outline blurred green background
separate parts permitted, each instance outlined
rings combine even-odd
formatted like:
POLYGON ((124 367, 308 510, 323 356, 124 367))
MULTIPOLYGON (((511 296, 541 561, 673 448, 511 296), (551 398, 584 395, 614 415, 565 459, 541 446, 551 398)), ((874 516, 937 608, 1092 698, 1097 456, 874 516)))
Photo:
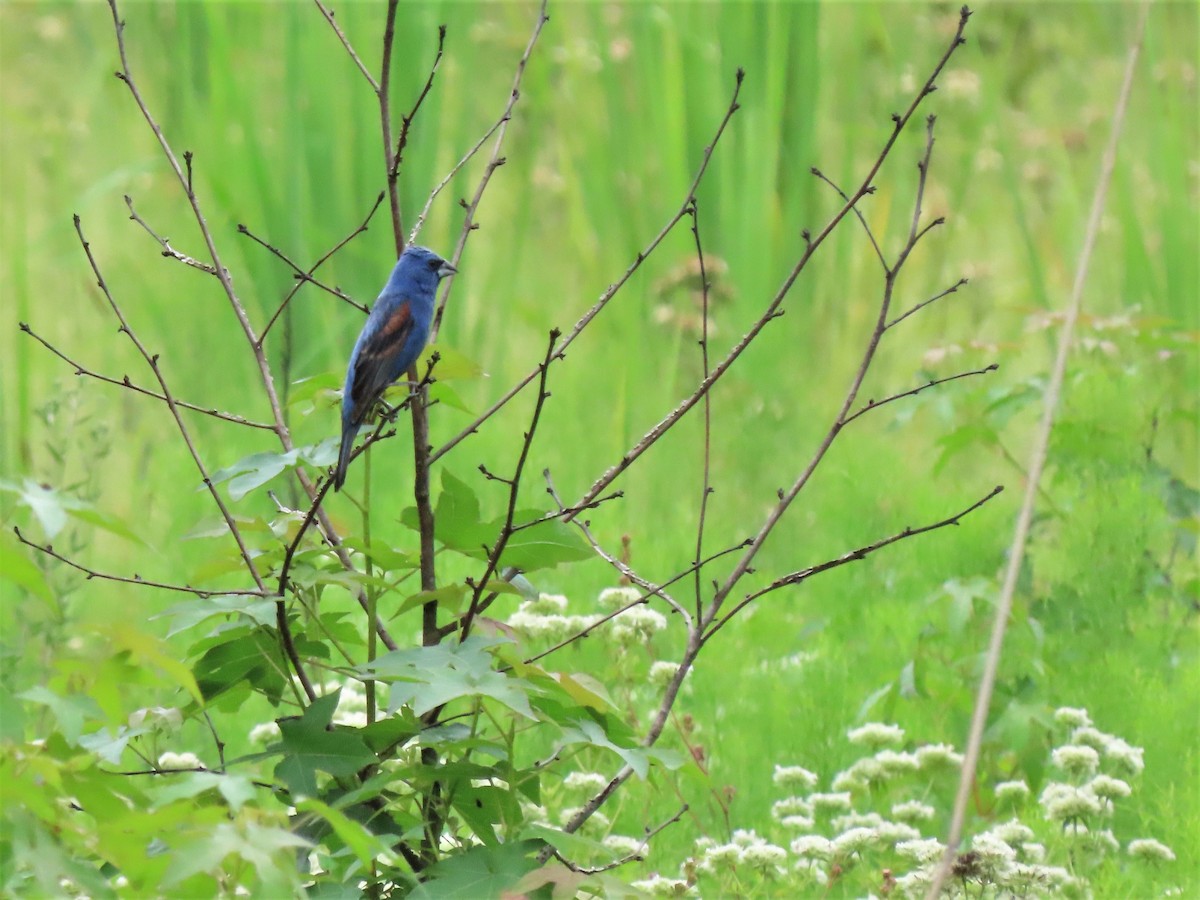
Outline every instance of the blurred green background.
MULTIPOLYGON (((926 111, 939 115, 926 215, 948 217, 906 267, 896 302, 903 309, 968 276, 970 285, 890 333, 863 395, 876 397, 998 360, 1001 372, 894 405, 849 429, 757 563, 763 580, 958 510, 1000 482, 1010 490, 965 522, 766 601, 714 643, 679 710, 695 716, 718 784, 736 783, 735 821, 765 816, 772 763, 801 763, 829 773, 846 760, 841 736, 870 695, 895 678, 940 633, 939 651, 921 664, 947 683, 895 701, 887 713, 927 739, 962 744, 969 714, 971 660, 983 648, 987 609, 960 634, 945 632, 940 584, 995 574, 1004 562, 1039 394, 1057 334, 1043 314, 1065 307, 1137 10, 1133 5, 982 3, 926 111)), ((742 102, 698 194, 704 248, 721 261, 712 350, 721 355, 756 317, 839 200, 808 173, 813 165, 850 190, 954 32, 958 8, 950 4, 568 3, 556 5, 527 71, 503 155, 460 268, 441 340, 479 362, 488 376, 456 388, 479 411, 540 359, 550 327, 570 328, 678 207, 744 66, 742 102)), ((21 321, 87 368, 149 385, 151 377, 96 290, 70 221, 78 212, 113 294, 181 399, 267 420, 253 360, 216 281, 167 259, 129 217, 121 195, 180 251, 202 257, 203 244, 172 174, 120 81, 110 15, 104 4, 11 3, 0 6, 0 373, 0 478, 32 478, 92 501, 146 543, 74 526, 56 543, 98 569, 174 581, 199 579, 224 548, 183 538, 214 518, 176 431, 156 402, 80 377, 17 329, 21 321)), ((1022 608, 1046 629, 1039 642, 1019 631, 1010 643, 1001 703, 1088 706, 1099 724, 1148 749, 1141 825, 1189 828, 1171 842, 1195 877, 1197 762, 1194 539, 1169 560, 1192 580, 1148 587, 1176 532, 1196 517, 1148 488, 1147 459, 1184 486, 1196 487, 1200 254, 1196 4, 1154 4, 1091 273, 1040 537, 1022 608)), ((287 267, 235 231, 240 222, 305 266, 353 230, 384 185, 377 110, 369 88, 315 8, 303 3, 128 3, 126 37, 135 78, 177 153, 194 152, 196 190, 241 297, 259 329, 294 282, 287 267)), ((714 487, 708 545, 715 548, 754 533, 776 493, 801 470, 841 400, 878 307, 881 273, 860 228, 848 220, 799 279, 778 319, 714 393, 714 487)), ((694 254, 689 231, 680 227, 639 271, 559 366, 531 465, 573 499, 691 389, 699 374, 693 298, 665 287, 694 254)), ((413 130, 400 182, 407 226, 439 179, 502 111, 537 9, 532 3, 402 3, 393 87, 398 115, 425 83, 439 23, 448 25, 446 57, 413 130)), ((626 498, 591 515, 597 537, 613 548, 628 534, 635 567, 660 580, 687 564, 694 549, 701 431, 696 415, 618 482, 626 498)), ((63 642, 87 657, 87 622, 151 617, 167 599, 46 567, 61 603, 43 604, 2 580, 5 689, 19 689, 61 670, 63 642)), ((350 307, 306 286, 266 345, 281 391, 313 377, 336 386, 362 318, 350 307)), ((891 253, 903 242, 924 134, 918 127, 902 139, 862 210, 891 253)), ((363 303, 373 300, 392 263, 392 236, 383 215, 320 273, 363 303)), ((508 470, 530 409, 524 398, 447 456, 445 466, 490 496, 474 469, 508 470)), ((402 437, 374 454, 378 529, 401 547, 415 542, 394 520, 408 503, 410 443, 402 437)), ((275 446, 269 434, 194 415, 188 420, 210 471, 275 446)), ((483 163, 476 159, 437 201, 420 241, 449 253, 483 163)), ((378 70, 383 3, 343 3, 337 18, 369 67, 378 70)), ((315 443, 337 432, 336 398, 326 391, 290 407, 298 443, 315 443)), ((540 588, 567 593, 582 612, 614 576, 599 562, 544 576, 540 588)), ((442 404, 431 415, 435 445, 457 433, 471 417, 442 404)), ((12 491, 0 495, 2 520, 41 534, 12 491)), ((273 510, 262 491, 234 505, 247 517, 273 510)), ((334 520, 354 524, 351 506, 332 500, 334 520)), ((4 553, 25 554, 6 533, 4 553)))

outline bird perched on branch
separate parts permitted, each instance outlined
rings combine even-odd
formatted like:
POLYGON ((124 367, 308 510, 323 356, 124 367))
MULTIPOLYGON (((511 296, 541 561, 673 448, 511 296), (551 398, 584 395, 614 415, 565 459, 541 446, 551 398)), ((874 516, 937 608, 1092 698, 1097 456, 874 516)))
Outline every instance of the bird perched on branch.
POLYGON ((436 290, 441 279, 457 270, 439 255, 424 247, 409 245, 402 254, 372 309, 352 351, 346 377, 342 402, 342 439, 334 481, 335 492, 343 485, 355 436, 386 388, 401 377, 416 361, 428 339, 436 290))

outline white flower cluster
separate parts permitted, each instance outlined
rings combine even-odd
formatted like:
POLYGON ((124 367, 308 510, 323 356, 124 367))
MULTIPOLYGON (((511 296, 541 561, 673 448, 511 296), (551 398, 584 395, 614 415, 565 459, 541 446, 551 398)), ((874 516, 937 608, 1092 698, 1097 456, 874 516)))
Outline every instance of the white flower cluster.
POLYGON ((568 599, 562 595, 541 593, 537 598, 521 602, 517 610, 508 617, 507 624, 528 639, 540 639, 552 642, 560 641, 580 632, 595 623, 597 617, 591 616, 567 615, 568 599))
POLYGON ((706 838, 696 842, 696 847, 700 854, 696 867, 698 871, 713 874, 747 867, 762 877, 776 878, 786 874, 784 866, 787 861, 787 852, 784 848, 769 842, 752 830, 736 830, 730 843, 717 844, 706 838))

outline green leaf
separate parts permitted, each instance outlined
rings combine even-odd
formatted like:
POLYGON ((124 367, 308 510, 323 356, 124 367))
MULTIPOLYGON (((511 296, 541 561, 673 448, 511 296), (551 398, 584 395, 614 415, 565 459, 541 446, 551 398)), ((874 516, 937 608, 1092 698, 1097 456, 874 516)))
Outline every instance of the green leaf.
POLYGON ((48 707, 54 716, 62 735, 71 743, 75 743, 79 740, 85 721, 105 719, 104 715, 98 704, 89 696, 78 694, 60 696, 44 686, 36 686, 18 695, 20 699, 48 707))
POLYGON ((273 632, 261 627, 248 632, 238 632, 238 636, 223 640, 208 649, 193 667, 193 675, 205 699, 211 699, 245 680, 274 702, 278 701, 285 684, 282 672, 289 671, 273 632))
POLYGON ((14 535, 5 535, 0 541, 0 576, 22 588, 45 603, 55 615, 60 611, 60 604, 46 581, 43 573, 20 546, 14 535))
POLYGON ((235 615, 244 615, 256 624, 270 627, 276 623, 275 602, 255 595, 223 595, 214 597, 184 601, 150 617, 152 619, 167 618, 171 620, 171 626, 167 634, 168 638, 180 633, 214 616, 235 615))
POLYGON ((487 649, 507 640, 473 634, 462 645, 425 647, 394 651, 358 668, 360 678, 393 681, 389 694, 389 715, 407 704, 417 716, 459 697, 478 696, 490 697, 528 718, 535 718, 527 695, 535 688, 525 680, 500 673, 492 668, 492 658, 487 649))
POLYGON ((336 436, 332 436, 317 444, 296 448, 285 453, 266 452, 253 454, 213 474, 210 479, 215 485, 229 480, 228 493, 232 500, 239 500, 252 491, 272 480, 286 470, 294 468, 303 462, 316 468, 327 467, 336 461, 339 440, 336 436))
POLYGON ((365 866, 369 866, 372 860, 378 857, 390 857, 394 854, 388 844, 370 831, 362 824, 352 819, 344 813, 315 798, 309 797, 297 801, 295 805, 298 811, 312 813, 327 822, 339 839, 358 859, 365 866))
MULTIPOLYGON (((669 768, 675 768, 682 763, 682 758, 677 754, 668 751, 638 747, 621 746, 611 740, 604 727, 595 720, 580 718, 573 723, 562 728, 563 735, 558 742, 558 748, 577 743, 583 743, 608 749, 617 754, 642 779, 646 778, 651 760, 656 760, 669 768)), ((604 717, 606 722, 611 722, 610 717, 604 717)))
POLYGON ((155 779, 166 784, 153 790, 154 808, 160 808, 178 800, 193 798, 210 791, 215 791, 221 795, 231 810, 237 813, 254 795, 255 789, 252 780, 247 776, 236 774, 220 774, 216 772, 188 772, 165 779, 155 779))
MULTIPOLYGON (((589 559, 595 554, 578 530, 559 520, 553 519, 531 527, 519 530, 512 534, 502 554, 500 562, 502 566, 513 566, 525 572, 551 567, 566 562, 573 562, 589 559)), ((522 510, 517 515, 515 522, 534 521, 543 517, 547 513, 537 510, 522 510)), ((494 522, 493 533, 498 534, 503 526, 503 519, 494 522)))
POLYGON ((280 745, 285 755, 276 768, 275 775, 286 783, 293 794, 300 796, 315 796, 317 792, 315 772, 319 770, 335 776, 348 776, 377 761, 359 733, 352 729, 328 730, 341 692, 337 691, 319 698, 309 706, 301 717, 284 718, 279 720, 282 739, 280 745))
POLYGON ((538 867, 536 856, 542 845, 540 841, 526 840, 494 846, 474 847, 466 853, 446 858, 427 870, 428 880, 419 885, 409 896, 413 900, 496 900, 527 873, 538 867))
POLYGON ((430 357, 436 352, 439 358, 433 370, 433 377, 439 382, 466 379, 478 379, 484 372, 479 364, 458 350, 444 343, 427 346, 419 358, 417 368, 422 374, 426 371, 430 357))

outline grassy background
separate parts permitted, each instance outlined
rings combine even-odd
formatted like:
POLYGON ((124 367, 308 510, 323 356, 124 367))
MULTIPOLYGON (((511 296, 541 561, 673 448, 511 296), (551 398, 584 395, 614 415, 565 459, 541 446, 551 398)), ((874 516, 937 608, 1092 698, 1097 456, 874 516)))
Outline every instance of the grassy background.
MULTIPOLYGON (((1131 5, 983 3, 929 110, 940 116, 927 213, 950 219, 906 268, 899 303, 914 304, 966 274, 972 287, 926 311, 890 336, 865 392, 872 397, 996 359, 1003 367, 986 386, 958 385, 859 422, 834 451, 794 515, 759 557, 764 579, 955 510, 1002 481, 1011 490, 968 522, 770 600, 727 631, 694 678, 684 708, 698 720, 717 784, 735 783, 734 822, 752 828, 769 810, 771 764, 798 762, 830 774, 848 759, 842 735, 868 697, 920 654, 924 635, 945 625, 937 590, 945 580, 994 575, 1003 563, 1035 407, 1004 421, 999 444, 980 440, 938 467, 941 437, 980 419, 980 406, 1047 371, 1054 332, 1028 330, 1033 315, 1065 304, 1136 11, 1131 5), (938 364, 925 353, 951 344, 964 352, 938 364), (783 664, 800 651, 816 655, 806 666, 783 664)), ((807 173, 814 164, 848 188, 874 157, 890 123, 954 31, 950 4, 574 4, 557 6, 528 71, 505 152, 456 283, 442 340, 479 361, 489 377, 460 389, 477 410, 537 361, 548 328, 573 324, 676 208, 730 96, 736 66, 748 70, 740 109, 698 196, 705 248, 728 263, 713 352, 730 347, 790 269, 806 226, 817 230, 839 201, 807 173)), ((216 282, 166 260, 127 215, 121 195, 178 248, 199 256, 202 244, 162 156, 119 81, 107 7, 37 3, 0 6, 1 189, 0 477, 31 477, 83 494, 131 525, 147 546, 74 530, 71 546, 95 567, 176 581, 198 577, 225 548, 182 538, 213 515, 182 446, 154 403, 76 376, 16 328, 21 320, 85 366, 150 381, 94 289, 69 218, 78 212, 117 299, 181 397, 264 420, 255 371, 216 282)), ((1195 615, 1153 601, 1142 559, 1163 554, 1162 499, 1124 471, 1153 433, 1158 463, 1195 486, 1198 299, 1197 12, 1193 3, 1158 3, 1153 10, 1084 307, 1097 317, 1125 314, 1176 337, 1161 361, 1130 329, 1118 329, 1116 357, 1080 353, 1069 391, 1050 492, 1063 518, 1047 523, 1030 600, 1048 631, 1042 648, 1015 633, 1004 673, 1030 706, 1087 705, 1100 726, 1148 748, 1137 828, 1172 843, 1190 880, 1198 867, 1195 615)), ((382 185, 377 119, 369 89, 317 12, 304 4, 161 4, 126 7, 132 69, 176 150, 195 152, 197 189, 236 285, 260 328, 291 283, 289 270, 235 232, 240 222, 305 264, 358 224, 382 185)), ((876 307, 880 277, 862 232, 844 227, 793 289, 786 310, 716 392, 711 547, 755 531, 778 486, 792 482, 840 401, 876 307)), ((693 333, 656 320, 661 282, 692 255, 690 234, 680 229, 631 281, 558 370, 532 469, 550 468, 563 495, 574 498, 687 391, 699 372, 693 333)), ((414 130, 401 181, 408 222, 438 179, 501 111, 534 15, 531 4, 428 3, 402 6, 394 87, 400 111, 425 80, 438 22, 450 27, 444 66, 414 130)), ((691 557, 699 466, 699 419, 662 443, 619 483, 627 497, 592 516, 598 536, 611 546, 630 534, 635 564, 651 578, 672 574, 691 557)), ((86 658, 86 623, 154 615, 166 600, 53 570, 65 611, 43 609, 1 580, 8 685, 20 688, 74 665, 55 648, 69 635, 86 658)), ((361 320, 350 308, 306 287, 267 346, 281 385, 340 372, 361 320)), ((901 699, 890 714, 922 739, 962 743, 970 707, 963 674, 984 642, 984 616, 939 645, 930 697, 901 699)), ((896 248, 910 210, 921 133, 903 139, 864 212, 896 248)), ((322 272, 358 300, 371 300, 391 263, 391 235, 382 217, 322 272)), ((503 472, 529 411, 520 401, 446 459, 466 479, 480 462, 503 472)), ((213 470, 271 446, 265 435, 194 416, 195 436, 213 470)), ((472 164, 440 199, 420 240, 449 249, 482 163, 472 164)), ((337 16, 368 65, 377 70, 381 4, 349 3, 337 16)), ((581 611, 612 578, 600 563, 546 575, 539 587, 568 593, 581 611)), ((376 494, 408 506, 406 440, 375 456, 376 494)), ((314 443, 336 432, 336 413, 327 402, 293 408, 298 442, 314 443)), ((461 430, 468 416, 443 406, 432 417, 435 444, 461 430)), ((269 514, 270 502, 259 493, 236 505, 246 515, 269 514)), ((4 522, 26 525, 29 513, 4 494, 4 522)), ((412 537, 395 522, 378 522, 385 538, 409 547, 412 537)), ((598 668, 600 653, 587 649, 572 664, 598 668)), ((352 508, 332 503, 334 517, 353 525, 352 508)), ((630 807, 630 829, 655 816, 630 807)))

